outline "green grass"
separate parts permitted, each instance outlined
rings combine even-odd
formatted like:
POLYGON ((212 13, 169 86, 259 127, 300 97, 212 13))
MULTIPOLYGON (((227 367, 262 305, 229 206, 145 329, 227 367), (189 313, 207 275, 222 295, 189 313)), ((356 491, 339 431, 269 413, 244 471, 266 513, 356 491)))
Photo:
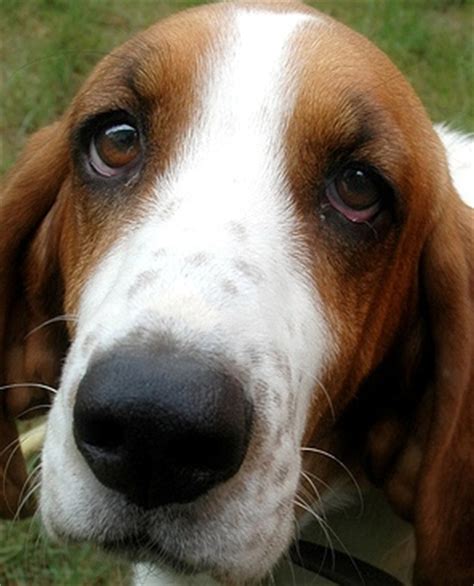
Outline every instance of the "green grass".
POLYGON ((28 520, 16 523, 0 523, 0 585, 5 586, 47 586, 51 585, 64 586, 119 586, 128 584, 128 568, 116 560, 108 558, 89 545, 81 546, 54 546, 43 536, 37 520, 28 520))
MULTIPOLYGON (((60 114, 93 64, 113 47, 160 17, 179 8, 200 3, 192 0, 12 0, 0 0, 0 173, 12 164, 28 135, 60 114)), ((386 51, 414 85, 434 120, 447 120, 459 128, 474 131, 473 91, 474 85, 473 0, 323 0, 314 4, 365 34, 386 51)), ((60 546, 51 544, 41 535, 38 522, 26 521, 15 523, 0 523, 0 586, 67 586, 118 585, 126 582, 127 570, 117 562, 97 553, 92 547, 60 546)))

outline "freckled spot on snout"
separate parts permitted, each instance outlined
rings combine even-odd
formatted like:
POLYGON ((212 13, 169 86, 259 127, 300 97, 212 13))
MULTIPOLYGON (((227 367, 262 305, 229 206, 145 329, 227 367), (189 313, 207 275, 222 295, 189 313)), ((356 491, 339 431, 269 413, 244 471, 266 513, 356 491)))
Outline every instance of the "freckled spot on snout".
POLYGON ((185 262, 193 266, 198 267, 205 265, 209 262, 210 258, 211 257, 207 254, 203 252, 199 252, 186 257, 185 262))
POLYGON ((272 403, 274 404, 277 409, 280 409, 282 406, 282 399, 281 394, 277 391, 275 389, 271 396, 272 403))
POLYGON ((148 286, 156 282, 160 275, 160 271, 156 270, 149 270, 139 274, 135 281, 129 289, 128 293, 129 299, 133 298, 136 294, 148 286))
POLYGON ((159 214, 160 220, 164 221, 170 219, 178 208, 178 204, 176 200, 173 200, 165 202, 159 211, 159 214))
POLYGON ((267 400, 265 399, 267 398, 269 391, 269 384, 266 382, 262 380, 257 380, 253 387, 253 391, 255 396, 257 396, 261 399, 267 400))
POLYGON ((291 511, 293 507, 293 500, 292 496, 288 496, 290 497, 285 497, 275 509, 274 516, 282 522, 287 518, 291 511))
POLYGON ((254 284, 259 285, 264 279, 264 275, 262 271, 257 266, 253 265, 243 259, 239 259, 234 262, 234 266, 241 276, 247 279, 254 284))
POLYGON ((221 284, 222 290, 228 295, 234 296, 238 294, 238 289, 236 285, 233 281, 226 279, 221 282, 221 284))
POLYGON ((276 351, 273 354, 273 358, 276 369, 287 382, 291 382, 292 377, 291 368, 289 362, 288 357, 280 352, 276 351))
POLYGON ((251 366, 256 367, 261 365, 263 361, 263 357, 261 351, 260 351, 256 348, 252 346, 247 349, 246 353, 251 366))
POLYGON ((92 333, 89 333, 85 338, 83 342, 81 347, 81 351, 85 354, 89 352, 97 341, 96 335, 92 333))
POLYGON ((290 472, 290 468, 289 464, 284 464, 279 466, 277 470, 275 475, 275 479, 278 484, 283 484, 286 480, 287 479, 290 472))
POLYGON ((158 248, 157 250, 153 252, 153 257, 156 258, 162 258, 166 256, 167 254, 167 252, 165 248, 158 248))
POLYGON ((286 437, 286 430, 285 426, 281 425, 276 429, 275 434, 275 440, 274 444, 276 448, 278 448, 282 446, 286 437))
POLYGON ((229 227, 229 231, 238 241, 242 243, 246 241, 247 239, 247 231, 246 226, 242 224, 237 222, 230 222, 229 227))

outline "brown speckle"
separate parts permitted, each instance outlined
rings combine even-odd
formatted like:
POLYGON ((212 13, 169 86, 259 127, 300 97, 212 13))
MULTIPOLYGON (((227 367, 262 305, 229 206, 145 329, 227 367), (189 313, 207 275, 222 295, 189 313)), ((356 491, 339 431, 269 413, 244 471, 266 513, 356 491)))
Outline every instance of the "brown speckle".
POLYGON ((86 337, 83 342, 82 345, 81 349, 83 353, 86 353, 92 348, 96 341, 96 337, 95 334, 91 333, 86 336, 86 337))
POLYGON ((200 266, 204 265, 208 263, 210 259, 209 255, 203 252, 199 252, 186 257, 185 262, 192 265, 197 267, 200 266))
POLYGON ((292 375, 288 357, 281 352, 275 351, 273 354, 274 361, 276 368, 278 371, 286 381, 291 382, 292 375))
POLYGON ((275 436, 275 445, 276 447, 280 447, 283 443, 286 434, 285 430, 285 426, 279 426, 276 431, 275 436))
POLYGON ((255 396, 257 396, 261 398, 262 399, 266 399, 268 395, 269 386, 267 382, 262 380, 257 380, 253 388, 255 396))
POLYGON ((249 347, 246 352, 251 365, 251 366, 255 367, 261 365, 263 361, 263 357, 262 354, 257 348, 253 347, 249 347))
POLYGON ((167 253, 166 249, 162 248, 158 248, 153 254, 154 257, 157 258, 163 258, 167 253))
POLYGON ((176 210, 177 208, 177 204, 176 200, 170 200, 165 203, 159 211, 160 218, 162 221, 170 219, 176 210))
POLYGON ((257 266, 253 265, 242 259, 234 261, 234 265, 241 275, 243 276, 253 283, 258 284, 262 282, 264 278, 264 276, 262 272, 257 266))
POLYGON ((238 289, 234 282, 230 280, 227 279, 222 281, 221 286, 223 290, 226 294, 234 296, 238 294, 238 289))
POLYGON ((277 470, 275 475, 275 479, 278 484, 283 484, 287 478, 289 474, 290 470, 290 468, 289 464, 283 464, 285 465, 280 465, 277 470))
POLYGON ((282 399, 281 394, 277 391, 275 390, 272 394, 272 401, 276 408, 280 409, 282 406, 282 399))
POLYGON ((139 274, 135 281, 129 289, 128 294, 129 298, 132 298, 133 296, 144 288, 156 282, 160 275, 160 271, 154 270, 149 270, 139 274))
POLYGON ((234 235, 236 239, 240 242, 243 242, 247 240, 247 231, 245 225, 242 224, 237 222, 231 222, 229 225, 229 229, 230 233, 234 235))

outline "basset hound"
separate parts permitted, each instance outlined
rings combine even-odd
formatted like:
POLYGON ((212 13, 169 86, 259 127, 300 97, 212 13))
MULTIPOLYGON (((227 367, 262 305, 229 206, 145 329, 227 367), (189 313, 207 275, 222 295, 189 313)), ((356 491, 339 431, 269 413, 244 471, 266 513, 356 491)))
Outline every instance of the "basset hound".
POLYGON ((42 458, 41 518, 50 536, 71 541, 88 541, 176 575, 176 581, 236 585, 258 582, 270 572, 294 539, 302 486, 311 473, 321 480, 309 505, 322 513, 331 507, 331 489, 344 491, 346 470, 381 487, 397 513, 413 524, 416 543, 415 584, 471 584, 474 574, 473 209, 472 139, 432 125, 414 91, 388 58, 366 39, 319 12, 293 1, 204 5, 164 19, 103 58, 60 119, 34 135, 6 179, 0 195, 0 429, 1 511, 4 516, 27 514, 31 506, 22 496, 26 471, 20 452, 14 450, 15 418, 45 398, 43 389, 55 389, 42 458))

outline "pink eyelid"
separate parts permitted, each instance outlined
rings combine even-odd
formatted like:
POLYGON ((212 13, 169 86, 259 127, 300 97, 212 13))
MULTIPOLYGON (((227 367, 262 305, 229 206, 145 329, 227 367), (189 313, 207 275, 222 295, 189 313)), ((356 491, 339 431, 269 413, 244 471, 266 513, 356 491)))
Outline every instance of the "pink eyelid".
POLYGON ((123 167, 119 167, 115 169, 105 164, 101 159, 97 151, 94 141, 92 141, 90 147, 89 159, 89 163, 93 170, 100 175, 104 177, 114 177, 120 174, 124 169, 123 167))
POLYGON ((356 223, 365 223, 371 220, 377 213, 380 209, 380 201, 365 209, 357 210, 344 204, 340 197, 335 193, 335 189, 333 186, 329 186, 326 190, 326 195, 331 206, 335 209, 351 222, 356 223))

